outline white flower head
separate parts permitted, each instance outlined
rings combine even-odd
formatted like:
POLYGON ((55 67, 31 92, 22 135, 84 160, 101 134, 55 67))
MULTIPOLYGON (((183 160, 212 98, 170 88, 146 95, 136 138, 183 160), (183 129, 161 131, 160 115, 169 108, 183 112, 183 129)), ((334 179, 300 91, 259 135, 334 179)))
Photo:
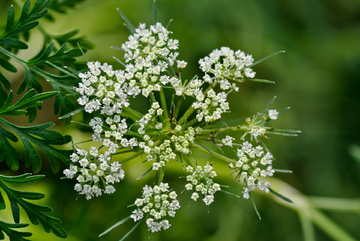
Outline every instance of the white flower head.
POLYGON ((277 119, 278 115, 278 114, 277 110, 268 110, 269 116, 270 119, 275 120, 277 119))
POLYGON ((146 185, 143 189, 143 193, 142 198, 137 198, 134 204, 138 207, 137 208, 130 217, 136 222, 149 214, 146 223, 148 227, 151 232, 157 232, 162 229, 160 228, 167 229, 171 226, 169 222, 166 218, 166 216, 174 217, 176 213, 176 210, 180 208, 180 205, 177 199, 176 200, 177 195, 175 191, 169 191, 169 185, 166 183, 161 183, 158 185, 153 186, 155 187, 150 187, 146 185))
POLYGON ((120 181, 125 177, 125 173, 120 164, 116 161, 112 162, 111 157, 106 154, 98 154, 98 148, 94 147, 90 147, 90 151, 83 149, 76 149, 77 154, 73 153, 70 157, 73 161, 69 168, 64 170, 63 172, 66 177, 70 179, 74 178, 79 182, 75 185, 74 189, 81 194, 85 195, 87 200, 88 200, 95 196, 97 197, 102 195, 103 193, 110 194, 115 193, 115 188, 111 185, 107 184, 113 184, 120 181), (105 182, 100 182, 100 178, 104 178, 105 182), (75 161, 79 158, 79 155, 83 157, 78 161, 75 161))
POLYGON ((194 191, 191 196, 191 199, 195 201, 200 197, 199 193, 204 196, 203 200, 206 205, 210 205, 214 200, 214 196, 215 192, 222 190, 221 189, 219 184, 214 182, 213 179, 216 175, 216 171, 212 171, 213 168, 211 164, 207 163, 204 167, 198 165, 195 170, 190 166, 186 167, 187 172, 192 172, 186 178, 188 182, 185 186, 185 190, 192 190, 194 191))
POLYGON ((233 143, 231 142, 236 139, 232 137, 227 135, 226 138, 222 139, 222 143, 225 145, 232 147, 233 143))
POLYGON ((177 67, 178 69, 182 69, 186 67, 187 66, 187 62, 186 62, 182 60, 180 61, 179 59, 177 62, 177 67))

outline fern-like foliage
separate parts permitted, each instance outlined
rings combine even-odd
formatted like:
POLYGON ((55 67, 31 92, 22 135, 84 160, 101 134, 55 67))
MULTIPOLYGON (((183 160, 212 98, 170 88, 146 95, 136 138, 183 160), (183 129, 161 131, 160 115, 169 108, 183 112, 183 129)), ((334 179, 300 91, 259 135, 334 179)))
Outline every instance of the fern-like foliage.
MULTIPOLYGON (((46 32, 39 24, 38 20, 48 15, 48 7, 59 12, 64 12, 63 8, 70 8, 82 1, 61 1, 37 0, 30 10, 30 0, 27 0, 22 8, 21 17, 15 21, 15 9, 11 5, 7 13, 7 21, 5 30, 0 36, 0 64, 6 71, 17 72, 17 68, 8 61, 12 59, 21 64, 24 69, 25 74, 22 82, 16 93, 20 94, 31 89, 35 90, 40 94, 43 90, 40 80, 45 79, 50 83, 55 91, 58 91, 56 98, 54 109, 55 114, 63 115, 76 109, 70 96, 74 95, 74 91, 71 87, 76 84, 78 80, 76 71, 69 71, 71 65, 74 65, 75 58, 82 55, 87 49, 92 48, 92 44, 87 41, 82 37, 74 37, 79 33, 75 30, 61 35, 52 35, 46 32), (30 30, 38 26, 44 37, 44 44, 41 50, 29 60, 26 61, 16 56, 17 50, 29 48, 23 40, 27 41, 30 35, 30 30), (81 50, 78 45, 83 46, 81 50), (66 65, 69 69, 64 69, 66 65), (22 34, 23 39, 19 38, 22 34)), ((0 71, 0 107, 3 105, 7 97, 6 89, 11 89, 11 84, 0 71)), ((30 123, 36 118, 36 108, 28 108, 27 113, 30 123)), ((75 69, 82 69, 77 64, 75 69)), ((65 121, 69 122, 70 118, 65 121)), ((41 106, 36 107, 40 109, 41 106)))
MULTIPOLYGON (((21 126, 11 123, 7 117, 27 115, 30 123, 34 120, 44 100, 55 97, 54 113, 63 116, 74 111, 75 107, 73 96, 77 95, 73 88, 78 82, 78 72, 74 69, 82 69, 84 64, 75 63, 75 59, 94 46, 83 37, 77 37, 79 31, 75 30, 59 35, 50 34, 40 25, 39 20, 44 19, 55 20, 51 12, 64 13, 85 0, 35 0, 32 4, 30 0, 26 0, 21 9, 21 14, 16 14, 13 6, 9 7, 5 24, 0 23, 4 30, 0 35, 0 162, 5 161, 11 170, 19 170, 21 155, 19 150, 14 147, 13 143, 21 142, 25 151, 25 167, 32 167, 34 173, 38 173, 42 166, 42 161, 38 151, 40 150, 47 155, 53 172, 58 172, 60 168, 59 160, 67 164, 72 150, 60 149, 61 146, 70 142, 71 137, 49 129, 55 124, 49 123, 30 126, 21 126), (19 50, 29 49, 28 43, 34 27, 41 31, 43 38, 43 46, 39 52, 27 60, 20 58, 17 54, 19 50), (4 72, 14 73, 18 71, 13 62, 17 62, 24 71, 24 77, 18 89, 13 91, 10 81, 6 78, 4 72), (54 91, 44 92, 42 83, 45 79, 51 85, 54 91), (23 96, 17 101, 13 101, 15 93, 23 96)), ((3 191, 0 195, 0 210, 6 209, 3 193, 7 194, 15 223, 10 223, 0 220, 0 240, 4 239, 6 234, 11 241, 26 240, 32 233, 19 231, 30 224, 20 223, 20 207, 24 209, 31 223, 36 225, 41 223, 46 232, 53 232, 56 236, 66 238, 66 233, 60 225, 60 220, 49 215, 50 207, 32 203, 31 200, 41 200, 45 194, 26 191, 21 191, 11 188, 7 184, 23 185, 33 183, 42 179, 43 175, 33 176, 29 173, 18 176, 11 177, 0 175, 0 187, 3 191)), ((67 118, 65 122, 70 122, 71 118, 67 118)))
POLYGON ((32 166, 34 173, 38 173, 40 171, 42 164, 40 156, 34 146, 34 144, 44 151, 48 157, 53 171, 56 172, 59 170, 59 164, 57 158, 61 159, 66 164, 69 160, 69 155, 71 154, 71 150, 64 150, 53 147, 55 145, 63 145, 71 141, 71 137, 67 135, 63 136, 58 132, 49 129, 55 124, 49 123, 26 127, 22 127, 11 123, 2 117, 6 115, 17 116, 25 114, 26 112, 25 108, 34 108, 41 104, 43 99, 47 99, 57 94, 55 91, 38 94, 37 95, 33 89, 27 92, 20 100, 11 106, 10 106, 13 96, 12 90, 9 94, 6 102, 0 110, 0 161, 6 160, 9 167, 14 170, 18 170, 19 166, 19 162, 18 161, 21 157, 20 153, 13 147, 9 141, 18 142, 18 138, 12 133, 16 133, 20 138, 23 143, 25 150, 25 163, 27 167, 32 166), (8 129, 12 131, 11 133, 8 129))
POLYGON ((48 12, 45 7, 49 4, 50 0, 36 1, 32 9, 30 11, 30 0, 27 0, 23 6, 21 15, 19 19, 15 22, 15 11, 13 6, 10 7, 7 14, 7 20, 6 27, 4 33, 0 37, 0 43, 4 44, 12 48, 21 49, 25 49, 29 47, 23 42, 19 40, 17 34, 28 31, 34 28, 39 24, 38 20, 44 17, 48 12))
MULTIPOLYGON (((67 236, 64 230, 60 225, 61 221, 58 219, 47 214, 53 210, 49 207, 44 205, 40 205, 32 203, 26 200, 41 200, 45 195, 41 193, 22 191, 17 190, 10 187, 6 184, 23 185, 30 184, 38 181, 42 179, 45 175, 32 175, 29 173, 17 176, 6 176, 0 175, 0 186, 6 194, 10 202, 13 217, 15 224, 8 223, 0 221, 0 240, 4 238, 4 232, 10 237, 10 240, 29 240, 24 238, 32 235, 28 232, 20 232, 13 229, 18 228, 22 228, 27 226, 29 224, 20 224, 20 207, 24 209, 32 224, 37 225, 41 223, 46 232, 53 232, 56 236, 64 238, 67 236)), ((6 207, 4 199, 0 191, 0 210, 5 209, 6 207)))
POLYGON ((23 228, 29 226, 29 224, 22 224, 20 223, 16 224, 4 222, 0 220, 0 240, 4 240, 5 238, 4 232, 10 239, 10 241, 29 241, 31 240, 24 238, 27 237, 28 237, 32 235, 32 233, 28 232, 21 232, 14 229, 19 228, 23 228))
MULTIPOLYGON (((50 9, 55 11, 59 13, 66 13, 67 10, 75 8, 78 4, 83 2, 86 0, 52 0, 48 7, 50 9)), ((53 21, 54 19, 52 15, 50 14, 49 13, 46 17, 51 20, 53 21)))
MULTIPOLYGON (((24 68, 24 77, 15 94, 26 92, 18 102, 12 105, 13 91, 7 93, 7 89, 11 89, 11 84, 0 71, 0 161, 6 160, 8 166, 14 170, 18 170, 19 166, 20 153, 12 146, 11 142, 17 142, 20 138, 25 148, 25 163, 27 167, 32 166, 34 173, 38 173, 42 165, 40 157, 34 146, 37 146, 45 152, 48 157, 53 171, 57 172, 60 168, 57 159, 67 162, 70 151, 58 149, 54 146, 66 144, 71 140, 71 136, 63 136, 57 132, 48 129, 55 124, 49 123, 40 125, 25 127, 18 126, 6 120, 5 116, 29 115, 29 123, 35 119, 37 112, 41 107, 42 101, 55 95, 54 113, 62 116, 73 111, 75 107, 72 97, 76 94, 73 87, 78 81, 78 73, 71 67, 74 63, 76 57, 81 56, 84 50, 77 47, 79 43, 91 48, 93 46, 82 38, 75 37, 77 30, 56 36, 48 34, 39 24, 39 20, 48 15, 48 9, 63 13, 67 9, 72 8, 81 1, 63 1, 36 0, 31 9, 31 0, 27 0, 22 8, 20 17, 16 20, 14 6, 9 7, 4 31, 0 36, 0 65, 5 71, 16 72, 17 68, 8 60, 17 61, 24 68), (44 37, 44 44, 41 50, 34 56, 28 60, 24 60, 16 55, 18 50, 28 48, 26 42, 30 35, 31 29, 39 28, 44 37), (43 93, 42 82, 45 78, 55 91, 43 93)), ((68 123, 71 118, 65 119, 68 123)), ((75 69, 81 69, 77 65, 75 69)))
MULTIPOLYGON (((7 20, 5 30, 0 36, 0 66, 7 70, 12 72, 16 72, 17 70, 8 60, 12 57, 8 56, 10 55, 4 54, 4 49, 5 50, 11 53, 16 53, 20 49, 26 49, 28 48, 27 44, 20 40, 20 33, 25 34, 26 38, 24 39, 28 39, 29 34, 28 34, 30 30, 36 27, 40 23, 36 20, 43 18, 47 13, 46 6, 49 4, 50 0, 46 0, 44 1, 37 1, 30 11, 30 1, 26 1, 22 9, 21 15, 19 19, 15 21, 15 11, 13 6, 10 6, 7 13, 7 20)), ((1 81, 0 90, 0 104, 6 100, 6 93, 4 89, 10 89, 12 84, 8 81, 0 71, 0 83, 1 81)))

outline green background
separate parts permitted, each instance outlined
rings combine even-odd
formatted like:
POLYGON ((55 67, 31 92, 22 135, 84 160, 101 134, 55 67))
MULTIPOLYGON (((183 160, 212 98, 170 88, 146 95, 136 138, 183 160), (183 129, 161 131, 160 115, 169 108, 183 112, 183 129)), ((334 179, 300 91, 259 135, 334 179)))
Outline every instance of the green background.
MULTIPOLYGON (((202 77, 197 61, 207 55, 214 49, 227 46, 235 50, 240 49, 252 55, 257 60, 281 50, 286 51, 254 67, 256 77, 276 81, 275 85, 251 82, 241 84, 239 93, 230 95, 231 114, 224 116, 228 120, 249 116, 263 110, 276 94, 277 98, 272 107, 280 110, 290 105, 290 110, 281 115, 273 125, 278 128, 302 130, 299 137, 272 136, 266 143, 276 158, 275 167, 292 170, 293 174, 276 174, 278 178, 288 183, 305 195, 352 199, 360 197, 360 164, 351 155, 360 143, 359 119, 360 115, 360 0, 279 0, 273 1, 255 0, 251 1, 227 0, 157 0, 158 20, 165 25, 172 19, 169 30, 173 32, 172 37, 180 41, 179 58, 189 62, 182 76, 190 79, 196 74, 202 77)), ((300 222, 295 212, 282 206, 270 199, 256 193, 253 195, 263 220, 258 219, 249 200, 236 199, 218 193, 208 213, 203 203, 199 202, 187 205, 190 196, 185 193, 180 199, 183 208, 179 210, 176 217, 170 220, 172 226, 169 230, 151 235, 151 240, 303 240, 300 222)), ((71 240, 119 240, 134 224, 130 221, 100 239, 96 236, 119 220, 129 215, 133 209, 126 207, 141 195, 141 187, 152 179, 134 180, 148 169, 135 161, 133 166, 125 165, 127 178, 117 186, 117 193, 88 201, 81 197, 77 200, 72 181, 60 180, 61 174, 52 175, 49 167, 45 166, 41 173, 48 174, 47 180, 27 189, 43 191, 47 193, 46 203, 54 208, 54 215, 62 220, 71 240)), ((86 54, 88 61, 107 62, 120 67, 111 57, 123 58, 121 52, 110 48, 110 46, 121 46, 129 34, 116 10, 117 6, 137 27, 139 23, 153 24, 152 0, 87 0, 66 14, 56 15, 56 23, 41 22, 50 33, 59 34, 75 29, 80 29, 80 35, 86 35, 96 46, 86 54)), ((359 213, 324 212, 354 237, 360 240, 359 223, 359 213)), ((56 122, 59 131, 73 135, 76 142, 87 138, 75 125, 66 126, 58 121, 56 116, 38 115, 35 123, 56 122)), ((241 194, 242 187, 236 184, 223 167, 219 178, 221 182, 231 186, 230 191, 241 194)), ((169 171, 166 179, 175 190, 182 190, 183 180, 177 178, 179 172, 169 171)), ((148 240, 148 233, 144 223, 127 240, 148 240)), ((32 50, 21 52, 22 56, 31 56, 42 46, 36 36, 31 41, 32 50)), ((50 234, 45 236, 40 227, 31 240, 61 240, 50 234)), ((3 24, 6 11, 11 1, 1 0, 0 5, 0 17, 3 24)), ((316 240, 333 240, 319 229, 315 228, 316 240)), ((21 82, 21 73, 12 79, 14 86, 21 82)), ((50 101, 43 111, 52 113, 50 101)), ((206 161, 212 158, 195 156, 206 161)), ((5 170, 5 163, 0 166, 5 170)))

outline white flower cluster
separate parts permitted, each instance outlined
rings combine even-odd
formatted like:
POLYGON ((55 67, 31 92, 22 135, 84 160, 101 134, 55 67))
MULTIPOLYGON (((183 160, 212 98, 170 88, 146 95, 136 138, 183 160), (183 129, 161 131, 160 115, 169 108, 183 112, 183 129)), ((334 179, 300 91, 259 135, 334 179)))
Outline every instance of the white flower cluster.
POLYGON ((270 119, 275 120, 277 119, 279 112, 278 114, 277 110, 268 110, 269 116, 270 119))
MULTIPOLYGON (((203 140, 207 132, 198 127, 194 128, 190 125, 196 122, 203 127, 208 128, 208 123, 220 120, 223 114, 230 111, 227 97, 230 92, 239 90, 235 82, 241 83, 247 78, 255 78, 255 72, 250 68, 254 63, 254 59, 240 50, 234 51, 227 47, 215 50, 208 56, 199 60, 200 68, 205 74, 202 78, 195 77, 189 81, 181 79, 181 73, 188 63, 177 59, 178 55, 179 41, 169 37, 170 33, 160 22, 147 28, 142 23, 121 47, 124 52, 124 70, 114 70, 108 63, 88 62, 89 71, 79 74, 81 81, 76 90, 80 95, 77 102, 83 106, 85 111, 93 115, 89 125, 93 130, 92 140, 100 143, 103 151, 99 154, 99 148, 91 147, 89 151, 79 148, 70 157, 72 162, 69 168, 64 170, 64 175, 70 179, 76 179, 75 190, 89 198, 115 192, 114 184, 126 177, 120 163, 112 159, 113 155, 119 154, 119 148, 126 148, 124 152, 131 151, 136 153, 123 161, 128 161, 143 153, 147 161, 152 161, 152 170, 161 171, 169 161, 179 159, 190 154, 197 135, 203 140), (149 98, 152 104, 145 114, 140 114, 130 108, 129 98, 140 95, 149 98), (177 114, 163 113, 167 108, 165 103, 170 103, 163 91, 165 87, 173 90, 173 98, 171 102, 171 113, 177 114), (180 105, 186 96, 194 100, 182 117, 174 116, 182 112, 180 105), (159 95, 153 93, 161 90, 159 95), (175 107, 175 97, 178 101, 175 107)), ((259 179, 273 175, 272 163, 273 157, 270 152, 265 153, 261 145, 254 146, 244 138, 248 135, 257 143, 270 127, 264 127, 267 120, 276 120, 279 113, 275 110, 268 110, 268 114, 259 114, 246 120, 247 124, 235 127, 245 132, 241 139, 242 145, 232 142, 236 139, 228 135, 216 144, 220 147, 228 146, 237 150, 238 160, 230 164, 238 179, 243 180, 245 185, 243 193, 243 198, 249 198, 251 190, 259 189, 269 193, 270 183, 259 179)), ((162 175, 157 175, 159 185, 145 186, 141 198, 137 198, 134 204, 137 208, 132 213, 130 217, 136 222, 145 218, 149 231, 156 232, 167 229, 171 226, 166 216, 174 217, 180 206, 176 192, 170 190, 168 183, 163 183, 162 175)), ((212 181, 217 175, 211 164, 193 167, 184 162, 187 172, 185 189, 192 192, 191 199, 195 201, 200 198, 208 207, 214 200, 214 194, 221 189, 221 185, 212 181)), ((221 131, 226 131, 227 127, 221 127, 221 131)))
POLYGON ((269 192, 270 182, 264 182, 258 179, 262 177, 273 176, 274 172, 275 172, 272 168, 273 155, 269 151, 265 154, 262 146, 259 145, 255 147, 246 140, 242 145, 242 149, 237 149, 237 157, 239 158, 235 163, 230 163, 229 167, 235 170, 236 174, 239 179, 244 181, 245 185, 243 198, 249 198, 249 193, 256 188, 263 190, 267 193, 269 192))
POLYGON ((137 129, 138 133, 142 135, 145 134, 145 129, 149 124, 149 127, 153 129, 155 126, 155 129, 160 130, 162 129, 162 123, 160 122, 154 123, 156 122, 156 118, 157 116, 161 116, 163 114, 163 110, 158 102, 153 102, 151 107, 148 111, 148 113, 144 115, 141 119, 137 121, 141 127, 137 129))
POLYGON ((213 179, 217 175, 215 171, 211 170, 214 168, 208 163, 203 167, 198 165, 195 169, 191 166, 187 166, 185 170, 191 174, 186 177, 188 182, 185 186, 186 190, 193 190, 191 197, 195 202, 200 196, 199 193, 203 196, 203 201, 206 205, 210 205, 214 200, 214 194, 222 189, 219 184, 214 182, 213 179))
POLYGON ((127 41, 121 47, 125 52, 124 56, 126 65, 126 76, 129 81, 129 86, 138 86, 141 90, 142 95, 146 97, 154 91, 160 91, 161 87, 170 83, 177 93, 181 93, 183 88, 180 80, 176 77, 172 77, 168 74, 169 68, 173 66, 176 60, 178 69, 182 69, 185 68, 187 63, 176 59, 179 53, 175 51, 179 46, 179 41, 168 37, 170 33, 159 21, 156 25, 151 25, 149 29, 146 28, 146 24, 140 24, 133 35, 130 35, 127 41))
POLYGON ((177 195, 175 191, 170 192, 168 183, 161 183, 152 187, 146 185, 143 189, 143 193, 141 198, 137 198, 134 203, 137 207, 130 216, 135 222, 142 219, 146 214, 146 223, 148 227, 150 232, 156 232, 167 229, 171 226, 169 222, 166 218, 168 216, 175 218, 176 210, 180 208, 179 201, 176 199, 177 195))
POLYGON ((200 67, 202 71, 206 73, 204 80, 210 84, 215 85, 219 83, 222 90, 233 89, 238 92, 238 89, 235 83, 230 84, 229 79, 237 82, 243 82, 245 77, 250 78, 255 78, 255 73, 250 67, 253 63, 254 60, 251 55, 247 55, 243 52, 239 50, 235 52, 227 47, 221 47, 221 50, 216 49, 208 56, 204 58, 199 60, 200 67), (211 74, 212 76, 208 75, 211 74))
POLYGON ((124 178, 125 174, 119 162, 115 161, 111 162, 111 157, 107 155, 98 153, 98 148, 92 147, 89 154, 86 149, 76 149, 77 153, 73 153, 70 157, 73 164, 70 165, 69 169, 65 169, 63 172, 66 177, 70 179, 76 178, 78 182, 75 186, 75 190, 81 194, 86 195, 86 199, 88 200, 95 196, 101 196, 102 193, 111 194, 115 192, 115 188, 111 184, 118 182, 124 178))
POLYGON ((165 139, 160 142, 156 145, 153 139, 149 135, 145 134, 143 138, 145 140, 139 143, 139 147, 142 148, 147 155, 146 157, 147 161, 153 161, 152 170, 157 170, 161 167, 165 167, 166 163, 171 160, 175 160, 177 153, 189 154, 191 144, 194 143, 195 137, 196 132, 194 128, 190 127, 185 131, 182 131, 181 126, 177 125, 174 129, 170 138, 171 139, 165 139))
POLYGON ((129 106, 128 96, 137 96, 140 92, 139 87, 133 86, 129 86, 126 82, 125 72, 122 70, 113 70, 111 65, 106 63, 102 64, 99 62, 87 62, 89 71, 84 73, 80 73, 79 77, 83 80, 75 90, 82 95, 78 100, 79 104, 84 106, 86 112, 91 113, 100 109, 100 114, 110 115, 122 113, 122 106, 129 106))
POLYGON ((174 146, 176 151, 184 154, 188 154, 190 153, 190 149, 192 143, 193 144, 195 140, 195 133, 196 135, 195 129, 191 127, 187 128, 187 130, 183 131, 180 125, 177 125, 175 128, 176 134, 172 135, 171 137, 171 141, 174 146))
POLYGON ((233 145, 232 141, 236 139, 228 135, 226 137, 222 139, 222 142, 224 145, 232 147, 233 145))
POLYGON ((265 137, 266 131, 266 130, 272 128, 270 127, 265 127, 266 122, 270 119, 271 120, 276 120, 278 116, 278 112, 275 110, 268 110, 268 115, 259 113, 251 118, 247 118, 246 121, 247 125, 241 126, 241 127, 245 132, 245 133, 241 138, 241 140, 245 141, 245 136, 249 134, 250 134, 250 139, 253 140, 259 141, 259 137, 265 137))
POLYGON ((100 110, 100 114, 104 119, 95 116, 89 123, 93 130, 93 141, 102 142, 102 144, 109 149, 104 153, 107 155, 114 154, 119 147, 119 143, 123 147, 133 147, 137 146, 137 142, 136 138, 129 139, 122 137, 128 130, 126 119, 122 119, 119 114, 122 113, 122 108, 129 106, 128 95, 133 95, 134 97, 139 94, 139 90, 134 91, 137 87, 129 87, 124 76, 124 71, 119 70, 113 71, 112 66, 105 63, 102 65, 98 62, 89 62, 88 66, 90 70, 85 73, 80 73, 79 77, 83 80, 75 90, 82 95, 78 100, 79 104, 85 106, 85 111, 89 113, 100 110))
POLYGON ((266 132, 266 129, 262 126, 252 126, 250 129, 249 133, 251 136, 251 138, 257 140, 258 137, 261 136, 265 136, 266 132))
POLYGON ((105 119, 105 123, 100 117, 95 117, 91 120, 89 124, 92 128, 94 132, 93 136, 93 140, 98 142, 102 142, 103 145, 109 149, 104 153, 108 153, 108 155, 115 153, 119 146, 117 143, 118 141, 122 147, 130 147, 132 148, 138 145, 137 139, 134 137, 130 139, 125 138, 124 135, 128 130, 128 125, 127 127, 126 119, 121 119, 120 115, 116 115, 112 117, 110 116, 105 119))
POLYGON ((200 94, 196 95, 196 97, 197 101, 192 104, 192 107, 197 110, 196 120, 197 119, 200 123, 204 118, 205 122, 213 122, 220 119, 222 114, 230 109, 229 107, 229 103, 227 101, 227 94, 224 92, 217 93, 212 89, 208 90, 210 91, 205 92, 205 94, 200 94))
POLYGON ((97 147, 91 147, 89 153, 83 149, 77 149, 77 153, 73 153, 70 158, 73 163, 69 169, 64 170, 65 176, 72 179, 75 175, 78 182, 75 186, 75 190, 81 194, 85 194, 87 199, 89 199, 94 196, 100 196, 102 192, 109 193, 113 193, 115 189, 111 184, 118 182, 124 178, 124 172, 118 162, 111 161, 111 155, 117 152, 119 148, 131 147, 132 148, 138 146, 138 140, 134 137, 129 139, 124 136, 128 131, 128 126, 125 118, 121 118, 120 114, 123 112, 123 107, 129 107, 128 96, 136 97, 140 92, 140 88, 136 86, 129 86, 127 83, 126 73, 121 70, 113 70, 112 66, 106 63, 102 64, 98 62, 88 62, 89 71, 84 73, 78 74, 82 81, 76 90, 81 96, 78 100, 79 104, 84 106, 86 112, 91 113, 99 111, 101 117, 94 117, 89 124, 93 131, 93 140, 97 142, 101 142, 105 150, 103 154, 99 154, 97 147))

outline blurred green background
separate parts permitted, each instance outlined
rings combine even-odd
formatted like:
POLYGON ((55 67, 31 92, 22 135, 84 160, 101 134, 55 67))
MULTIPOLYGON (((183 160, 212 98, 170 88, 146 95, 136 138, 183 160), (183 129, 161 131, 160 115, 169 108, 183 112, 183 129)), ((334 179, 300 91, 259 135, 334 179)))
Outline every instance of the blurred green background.
MULTIPOLYGON (((255 61, 283 49, 286 54, 280 54, 256 66, 257 77, 276 81, 275 85, 251 82, 242 84, 239 93, 230 95, 230 105, 232 113, 226 116, 227 120, 249 116, 263 110, 276 94, 277 98, 272 107, 279 110, 291 106, 274 124, 277 128, 302 130, 300 137, 272 136, 266 143, 276 158, 275 167, 293 170, 293 174, 276 174, 277 177, 293 186, 305 195, 353 199, 360 197, 360 162, 350 155, 352 146, 360 144, 360 78, 360 0, 283 0, 271 1, 257 0, 249 1, 227 0, 157 0, 158 21, 166 25, 172 19, 169 29, 180 42, 180 58, 189 63, 182 76, 192 78, 195 74, 202 75, 198 68, 198 59, 208 55, 213 49, 227 46, 235 50, 239 49, 253 55, 255 61)), ((206 210, 205 205, 199 202, 186 207, 189 197, 186 193, 179 198, 183 207, 171 221, 172 226, 169 230, 151 235, 152 240, 303 240, 300 220, 295 212, 259 194, 253 195, 263 220, 258 219, 249 200, 236 199, 220 194, 215 195, 216 202, 210 205, 210 214, 206 210)), ((125 208, 141 195, 141 187, 151 179, 134 180, 148 169, 137 161, 137 167, 126 165, 127 178, 117 186, 117 193, 88 201, 81 197, 77 200, 72 181, 59 180, 62 174, 51 174, 50 168, 45 166, 42 172, 48 175, 47 180, 36 185, 30 190, 47 192, 46 203, 54 209, 54 215, 62 220, 70 241, 85 240, 119 240, 134 224, 130 221, 101 238, 96 237, 110 226, 131 213, 132 208, 125 208)), ((50 33, 59 34, 75 29, 95 44, 95 48, 86 54, 88 60, 107 62, 119 67, 112 57, 122 58, 122 52, 110 48, 110 46, 121 46, 129 34, 115 8, 121 9, 136 27, 140 23, 153 24, 152 0, 86 0, 74 10, 65 15, 56 15, 56 23, 41 22, 50 33)), ((324 212, 354 237, 360 240, 359 223, 359 213, 324 212)), ((56 122, 60 131, 74 136, 75 142, 88 138, 75 125, 67 126, 57 121, 56 116, 49 120, 49 115, 39 115, 35 123, 56 122)), ((232 187, 228 189, 240 195, 242 189, 224 169, 218 180, 232 187)), ((177 177, 180 172, 170 171, 166 179, 175 190, 182 190, 183 183, 177 177)), ((145 223, 130 236, 128 240, 149 240, 145 223)), ((50 234, 45 236, 40 227, 31 240, 61 240, 50 234)), ((0 16, 2 24, 6 17, 6 11, 12 1, 0 0, 0 16)), ((316 240, 333 240, 319 229, 315 228, 316 240)), ((42 44, 34 37, 31 42, 35 52, 42 44)), ((13 79, 14 86, 21 81, 21 73, 13 79)), ((23 51, 22 56, 33 55, 31 51, 23 51)), ((49 103, 45 110, 51 110, 53 103, 49 103)), ((6 170, 5 164, 1 163, 1 169, 6 170)))

